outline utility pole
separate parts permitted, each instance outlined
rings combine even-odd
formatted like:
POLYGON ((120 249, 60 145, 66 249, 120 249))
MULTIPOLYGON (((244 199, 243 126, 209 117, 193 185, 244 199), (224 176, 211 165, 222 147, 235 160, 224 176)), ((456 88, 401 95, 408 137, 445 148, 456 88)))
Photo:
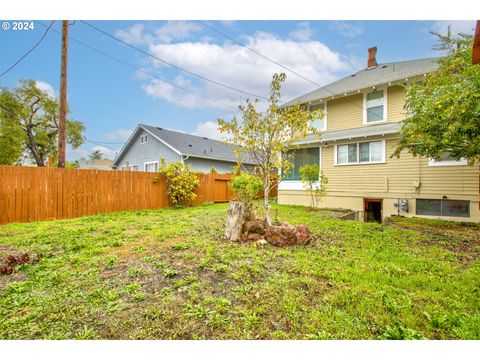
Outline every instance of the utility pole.
POLYGON ((68 50, 68 20, 63 20, 62 29, 62 38, 61 61, 60 93, 60 114, 58 136, 58 168, 65 168, 66 154, 66 126, 67 104, 67 72, 68 50))

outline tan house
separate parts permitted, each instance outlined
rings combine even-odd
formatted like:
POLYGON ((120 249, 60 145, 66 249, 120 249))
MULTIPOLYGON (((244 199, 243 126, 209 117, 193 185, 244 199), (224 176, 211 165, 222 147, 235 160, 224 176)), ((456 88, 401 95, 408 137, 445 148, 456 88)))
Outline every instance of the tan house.
POLYGON ((456 161, 445 154, 440 161, 416 157, 404 150, 398 159, 391 157, 398 143, 401 122, 404 118, 405 85, 413 81, 420 81, 427 73, 435 70, 438 66, 435 59, 423 59, 381 64, 376 63, 376 47, 369 50, 368 66, 364 69, 289 102, 285 106, 299 101, 312 110, 320 108, 325 109, 326 117, 314 125, 322 131, 321 140, 316 136, 309 136, 299 142, 294 158, 295 167, 278 186, 278 202, 284 204, 309 205, 309 198, 300 180, 299 168, 305 164, 318 162, 321 169, 328 178, 327 194, 320 202, 319 207, 353 209, 360 219, 380 221, 389 216, 396 215, 436 218, 461 221, 480 221, 479 197, 479 164, 469 166, 465 160, 456 161))

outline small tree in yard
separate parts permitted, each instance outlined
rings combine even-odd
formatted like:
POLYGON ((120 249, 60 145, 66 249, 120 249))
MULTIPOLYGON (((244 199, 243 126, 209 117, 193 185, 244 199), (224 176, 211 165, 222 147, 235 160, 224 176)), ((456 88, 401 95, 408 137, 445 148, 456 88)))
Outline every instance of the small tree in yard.
POLYGON ((182 163, 178 162, 166 164, 166 163, 162 158, 162 163, 159 169, 159 173, 165 176, 167 185, 167 192, 170 200, 173 205, 179 205, 184 204, 189 201, 193 201, 197 196, 195 192, 199 184, 199 180, 197 176, 189 170, 189 166, 186 166, 182 163))
POLYGON ((439 65, 437 70, 427 75, 421 83, 414 83, 408 86, 406 92, 406 109, 407 117, 402 126, 400 142, 394 154, 398 157, 404 148, 416 155, 439 159, 442 154, 447 152, 455 159, 465 158, 471 163, 480 158, 480 65, 472 65, 472 48, 473 40, 471 35, 461 34, 453 38, 450 34, 445 36, 435 33, 440 43, 436 48, 444 53, 444 57, 438 59, 439 65))
POLYGON ((258 177, 245 172, 243 172, 238 176, 237 176, 230 181, 230 186, 234 191, 237 197, 237 199, 245 204, 246 219, 252 219, 254 216, 254 200, 257 199, 259 192, 264 188, 264 182, 258 177))
POLYGON ((326 194, 326 184, 328 183, 328 179, 319 168, 319 164, 308 164, 300 167, 299 171, 300 175, 304 188, 309 191, 310 196, 311 208, 316 207, 320 198, 326 194))
POLYGON ((255 107, 259 100, 251 101, 247 99, 239 106, 241 113, 241 121, 235 116, 230 122, 219 118, 218 122, 220 131, 229 135, 229 142, 238 145, 235 149, 235 153, 238 163, 241 164, 248 153, 255 164, 255 171, 263 181, 263 204, 265 212, 265 220, 268 226, 272 224, 269 203, 269 193, 282 178, 274 177, 279 169, 283 169, 283 173, 288 173, 292 167, 291 159, 280 155, 293 147, 295 142, 310 134, 318 134, 317 130, 311 126, 311 122, 323 116, 322 110, 310 112, 298 103, 284 108, 280 108, 280 89, 286 78, 285 73, 274 74, 270 87, 269 105, 266 111, 260 112, 255 107))

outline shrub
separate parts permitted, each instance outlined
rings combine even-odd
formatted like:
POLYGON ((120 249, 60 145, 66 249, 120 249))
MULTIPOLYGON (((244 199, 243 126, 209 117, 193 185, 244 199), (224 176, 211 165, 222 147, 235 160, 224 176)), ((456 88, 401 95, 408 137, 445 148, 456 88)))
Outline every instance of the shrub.
POLYGON ((158 172, 165 176, 166 180, 169 199, 173 205, 179 205, 195 199, 196 197, 195 191, 199 184, 199 180, 197 176, 189 170, 189 166, 186 166, 182 163, 178 162, 166 164, 166 163, 162 158, 162 164, 158 172))
POLYGON ((264 182, 258 177, 245 172, 242 172, 240 175, 235 177, 231 180, 230 185, 235 193, 237 199, 245 204, 246 218, 249 219, 254 218, 254 201, 258 196, 259 192, 264 188, 264 182))
POLYGON ((235 193, 238 200, 247 204, 251 204, 258 196, 259 192, 263 189, 264 184, 262 180, 256 176, 250 174, 243 171, 240 175, 234 178, 230 181, 230 185, 235 193))
POLYGON ((299 169, 301 180, 305 189, 309 191, 310 197, 311 207, 315 207, 322 196, 326 195, 326 184, 328 183, 328 179, 319 168, 319 164, 308 164, 303 166, 299 169))

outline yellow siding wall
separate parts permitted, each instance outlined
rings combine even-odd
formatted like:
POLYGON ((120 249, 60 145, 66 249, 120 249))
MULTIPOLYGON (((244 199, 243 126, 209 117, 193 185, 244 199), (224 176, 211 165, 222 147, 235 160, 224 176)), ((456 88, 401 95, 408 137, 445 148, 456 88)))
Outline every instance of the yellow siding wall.
MULTIPOLYGON (((428 165, 428 159, 422 158, 414 158, 409 152, 402 152, 400 158, 391 158, 399 139, 390 138, 385 140, 386 148, 386 162, 381 164, 334 166, 334 146, 322 147, 322 159, 321 164, 324 174, 328 177, 327 194, 319 205, 321 207, 351 209, 357 211, 363 211, 363 198, 378 198, 383 199, 383 216, 387 217, 397 213, 397 209, 394 205, 399 198, 409 199, 409 212, 401 214, 407 216, 415 216, 415 198, 422 198, 441 199, 444 195, 453 200, 470 200, 470 218, 446 218, 451 220, 464 221, 480 221, 479 194, 480 183, 479 178, 480 171, 478 162, 471 166, 454 166, 432 167, 428 165)), ((284 204, 309 205, 309 197, 305 191, 285 190, 279 190, 278 199, 279 203, 284 204)), ((367 141, 382 139, 372 137, 367 141)))
POLYGON ((381 196, 410 197, 433 196, 440 198, 444 195, 467 200, 474 198, 478 200, 479 196, 479 165, 469 166, 430 167, 426 158, 415 158, 410 153, 403 151, 399 159, 390 157, 393 153, 398 142, 396 139, 388 139, 386 143, 386 163, 379 164, 334 166, 334 146, 322 147, 322 169, 328 178, 328 191, 330 195, 350 195, 381 196))
POLYGON ((405 94, 405 89, 399 85, 388 87, 387 96, 387 119, 389 122, 394 121, 399 121, 404 120, 405 116, 404 112, 405 94))
POLYGON ((333 100, 327 102, 327 131, 331 131, 342 130, 352 128, 357 128, 362 126, 363 118, 363 113, 362 109, 363 105, 363 94, 356 94, 358 95, 349 96, 333 100))
MULTIPOLYGON (((328 120, 327 125, 327 131, 346 130, 344 129, 358 128, 364 126, 363 121, 363 93, 327 101, 327 116, 328 120)), ((403 108, 405 99, 405 91, 403 87, 399 85, 395 85, 387 88, 387 121, 400 121, 404 119, 404 112, 403 108)))

